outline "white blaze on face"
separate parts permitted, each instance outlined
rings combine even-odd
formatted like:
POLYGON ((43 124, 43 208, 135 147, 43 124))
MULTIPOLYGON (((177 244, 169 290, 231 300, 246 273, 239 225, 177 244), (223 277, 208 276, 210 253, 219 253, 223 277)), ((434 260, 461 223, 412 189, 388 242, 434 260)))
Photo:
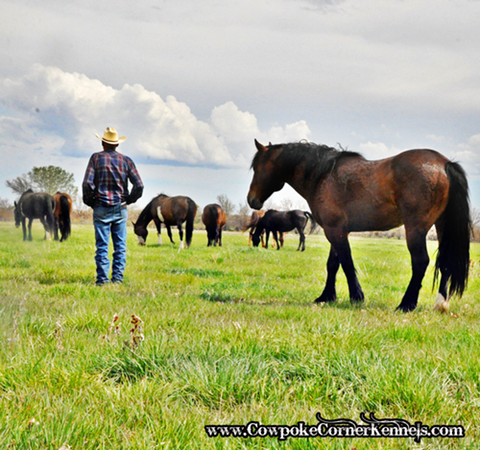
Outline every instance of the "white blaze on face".
POLYGON ((143 237, 138 235, 137 238, 138 236, 138 243, 141 245, 146 245, 146 243, 143 237))
POLYGON ((433 309, 439 311, 443 313, 448 312, 449 308, 449 300, 445 299, 439 292, 438 294, 433 309))

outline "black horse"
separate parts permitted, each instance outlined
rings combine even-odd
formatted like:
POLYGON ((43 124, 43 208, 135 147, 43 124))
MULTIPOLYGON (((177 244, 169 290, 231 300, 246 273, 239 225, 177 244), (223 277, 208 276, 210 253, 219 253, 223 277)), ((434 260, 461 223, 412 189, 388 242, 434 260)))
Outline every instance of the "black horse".
POLYGON ((29 219, 28 226, 28 240, 32 240, 31 228, 33 219, 39 219, 43 225, 45 230, 45 239, 49 240, 51 234, 54 230, 54 215, 55 201, 53 197, 47 193, 34 193, 31 188, 22 194, 18 202, 14 203, 15 207, 14 212, 16 228, 22 224, 23 234, 23 241, 27 240, 26 221, 27 217, 29 219))
POLYGON ((253 246, 258 247, 261 239, 262 232, 266 230, 266 236, 265 247, 268 248, 269 235, 271 231, 272 233, 277 245, 277 250, 281 249, 280 248, 278 233, 288 232, 296 229, 300 237, 298 250, 305 251, 305 237, 304 230, 307 224, 309 218, 312 223, 311 230, 312 232, 316 225, 312 215, 308 212, 299 210, 284 211, 268 210, 258 222, 254 233, 252 237, 253 246))

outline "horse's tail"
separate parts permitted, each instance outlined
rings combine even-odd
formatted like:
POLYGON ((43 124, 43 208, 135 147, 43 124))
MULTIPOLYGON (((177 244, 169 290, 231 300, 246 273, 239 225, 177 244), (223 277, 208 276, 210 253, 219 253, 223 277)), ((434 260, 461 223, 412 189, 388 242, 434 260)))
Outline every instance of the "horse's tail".
POLYGON ((468 183, 464 169, 458 163, 452 162, 447 162, 445 168, 447 176, 450 182, 448 203, 443 214, 443 219, 444 227, 439 247, 436 263, 434 279, 434 284, 436 283, 439 271, 444 273, 448 277, 449 285, 449 296, 456 294, 462 295, 467 285, 469 272, 470 258, 469 248, 472 229, 472 225, 470 212, 468 183))
POLYGON ((194 201, 189 198, 188 197, 187 204, 188 202, 188 207, 186 223, 186 245, 187 249, 190 246, 192 238, 194 226, 194 222, 197 210, 197 206, 194 201))
POLYGON ((308 220, 309 218, 311 222, 310 234, 311 233, 316 229, 317 225, 317 224, 313 217, 311 213, 307 211, 304 211, 304 213, 308 220))
POLYGON ((55 223, 55 217, 54 213, 55 205, 55 201, 54 197, 46 193, 47 197, 45 199, 46 206, 45 215, 48 230, 45 230, 49 233, 54 233, 55 223))
POLYGON ((59 200, 60 206, 59 222, 60 230, 62 236, 60 241, 66 240, 69 236, 71 232, 70 204, 67 195, 61 195, 59 200))
POLYGON ((209 208, 211 217, 211 221, 208 227, 207 232, 208 240, 214 242, 215 242, 216 234, 217 227, 219 222, 219 211, 216 206, 210 206, 209 208))
POLYGON ((254 211, 251 216, 250 222, 242 228, 242 232, 244 232, 248 229, 252 229, 255 228, 258 223, 260 219, 260 215, 256 212, 254 211))

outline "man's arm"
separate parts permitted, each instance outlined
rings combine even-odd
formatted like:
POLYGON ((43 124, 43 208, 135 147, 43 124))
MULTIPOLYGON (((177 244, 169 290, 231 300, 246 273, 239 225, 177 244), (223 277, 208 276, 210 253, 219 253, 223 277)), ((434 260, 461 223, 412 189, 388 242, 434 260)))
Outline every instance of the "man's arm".
POLYGON ((82 184, 83 202, 88 206, 93 207, 95 203, 95 170, 94 166, 93 155, 89 161, 82 184))
POLYGON ((128 177, 133 186, 131 193, 127 196, 126 201, 127 204, 135 203, 143 194, 144 186, 136 167, 132 160, 130 158, 129 163, 129 172, 128 177))

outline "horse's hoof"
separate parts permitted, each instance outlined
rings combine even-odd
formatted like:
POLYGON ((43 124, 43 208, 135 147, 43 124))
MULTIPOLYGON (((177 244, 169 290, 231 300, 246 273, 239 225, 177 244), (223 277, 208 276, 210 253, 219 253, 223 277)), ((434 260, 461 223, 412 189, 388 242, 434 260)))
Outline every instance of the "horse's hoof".
POLYGON ((395 309, 405 313, 407 312, 411 312, 411 311, 415 310, 416 306, 414 303, 414 305, 406 304, 401 304, 395 309))
POLYGON ((321 296, 316 299, 315 299, 314 303, 330 303, 336 301, 336 296, 329 296, 322 294, 321 296))

